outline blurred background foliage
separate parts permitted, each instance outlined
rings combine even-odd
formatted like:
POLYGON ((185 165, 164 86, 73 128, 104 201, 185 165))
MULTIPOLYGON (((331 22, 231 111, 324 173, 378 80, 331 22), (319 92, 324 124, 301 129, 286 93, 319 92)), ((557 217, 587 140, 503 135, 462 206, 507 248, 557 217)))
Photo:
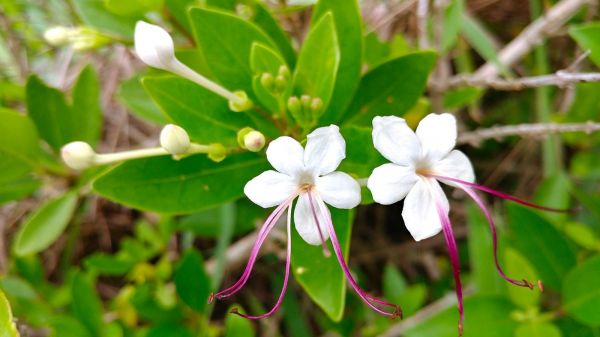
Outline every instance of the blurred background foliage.
MULTIPOLYGON (((586 83, 512 91, 467 86, 439 90, 432 82, 440 79, 436 62, 447 62, 454 74, 469 75, 485 62, 498 62, 497 52, 533 20, 557 2, 550 0, 507 1, 451 0, 428 20, 437 55, 420 45, 416 1, 362 0, 360 8, 342 0, 323 0, 314 8, 308 5, 285 6, 285 1, 217 0, 0 0, 0 317, 0 336, 58 336, 87 337, 156 336, 456 336, 457 317, 451 272, 442 236, 417 243, 405 232, 400 215, 401 205, 370 205, 370 192, 364 191, 364 204, 355 212, 334 212, 335 224, 346 230, 340 234, 349 250, 349 261, 362 286, 404 307, 405 321, 394 321, 375 315, 351 293, 346 297, 342 274, 318 253, 297 242, 294 254, 295 279, 280 311, 274 317, 254 323, 228 313, 234 302, 207 304, 208 294, 237 278, 255 229, 268 213, 241 197, 241 185, 265 168, 265 158, 251 154, 234 155, 219 166, 200 156, 177 162, 165 157, 132 161, 112 169, 94 168, 80 174, 70 171, 59 159, 60 146, 72 140, 85 140, 103 152, 155 145, 160 126, 174 121, 186 128, 195 141, 235 143, 235 129, 251 124, 273 139, 280 131, 253 116, 240 115, 226 131, 206 125, 205 115, 220 113, 224 105, 193 84, 144 67, 132 51, 134 23, 141 18, 167 27, 175 37, 179 58, 194 69, 234 89, 244 88, 269 111, 278 110, 278 102, 257 88, 257 67, 250 65, 250 39, 264 42, 267 55, 305 74, 307 91, 330 85, 331 100, 319 123, 339 123, 349 146, 343 169, 362 179, 382 160, 370 146, 370 121, 374 115, 401 114, 413 127, 428 111, 450 111, 459 117, 461 130, 527 123, 599 121, 600 83, 586 83), (326 34, 308 28, 328 10, 334 14, 338 44, 327 43, 326 34), (339 72, 313 74, 325 52, 342 53, 339 72), (70 29, 71 38, 54 47, 43 36, 56 25, 70 29), (148 181, 180 177, 181 185, 148 184, 148 181), (443 32, 435 39, 436 22, 443 22, 443 32), (230 62, 238 57, 243 60, 239 69, 230 62), (314 34, 312 44, 300 43, 314 34)), ((494 200, 494 215, 500 225, 500 257, 508 275, 544 281, 544 293, 513 287, 499 277, 493 264, 492 242, 484 215, 460 194, 453 194, 451 213, 460 247, 462 276, 467 288, 465 336, 572 337, 600 336, 600 138, 594 134, 574 133, 539 137, 511 137, 462 145, 471 158, 481 183, 547 206, 578 209, 572 214, 546 214, 494 200)), ((597 2, 589 1, 560 29, 551 33, 514 67, 499 67, 508 78, 551 73, 574 66, 579 71, 597 72, 600 61, 600 25, 597 2), (573 65, 584 50, 590 56, 573 65)), ((281 234, 270 240, 246 289, 234 299, 249 312, 263 312, 275 299, 283 277, 281 234)))

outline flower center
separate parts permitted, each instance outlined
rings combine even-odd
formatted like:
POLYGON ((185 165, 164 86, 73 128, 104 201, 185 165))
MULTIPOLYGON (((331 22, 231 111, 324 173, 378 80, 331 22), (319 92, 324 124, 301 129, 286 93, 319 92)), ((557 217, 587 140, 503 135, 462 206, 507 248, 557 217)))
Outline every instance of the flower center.
POLYGON ((314 185, 314 177, 312 173, 310 172, 305 171, 301 172, 298 178, 298 184, 300 187, 300 189, 307 192, 311 190, 314 185))

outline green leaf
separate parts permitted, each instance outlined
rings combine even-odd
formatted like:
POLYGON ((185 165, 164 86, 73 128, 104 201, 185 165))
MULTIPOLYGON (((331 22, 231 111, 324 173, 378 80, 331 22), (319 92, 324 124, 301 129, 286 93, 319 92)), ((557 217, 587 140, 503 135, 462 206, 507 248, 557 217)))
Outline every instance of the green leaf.
POLYGON ((258 99, 267 109, 273 113, 278 113, 283 111, 284 107, 280 105, 280 101, 284 103, 289 95, 289 90, 285 90, 282 94, 283 96, 280 100, 269 92, 261 83, 261 78, 262 74, 267 73, 271 74, 274 78, 278 75, 280 67, 286 65, 284 60, 274 51, 265 45, 258 43, 252 45, 251 56, 251 68, 254 74, 253 83, 253 90, 258 99))
POLYGON ((34 167, 38 165, 38 160, 41 153, 38 143, 39 139, 34 125, 29 117, 14 111, 0 107, 0 145, 0 172, 2 172, 2 177, 0 177, 0 182, 6 182, 21 178, 34 167))
POLYGON ((243 195, 243 187, 245 183, 265 169, 265 159, 251 153, 246 153, 231 156, 218 164, 201 155, 193 156, 177 161, 167 156, 128 161, 112 169, 94 181, 93 187, 96 192, 105 197, 133 208, 164 213, 189 213, 204 210, 238 198, 243 195))
POLYGON ((18 337, 20 336, 15 324, 11 309, 10 304, 1 289, 0 291, 0 337, 18 337))
POLYGON ((463 12, 461 23, 461 31, 464 37, 477 53, 479 53, 486 61, 495 63, 503 75, 511 75, 511 70, 501 63, 497 57, 498 49, 493 40, 493 35, 488 32, 482 24, 466 12, 463 12))
POLYGON ((538 322, 530 323, 522 324, 518 326, 515 332, 515 337, 562 337, 561 331, 554 324, 550 323, 538 322))
POLYGON ((118 253, 114 255, 111 255, 103 253, 95 253, 85 259, 84 264, 87 268, 95 271, 103 275, 116 276, 124 275, 134 267, 137 261, 126 254, 118 253))
POLYGON ((149 11, 155 10, 159 10, 163 3, 163 0, 130 0, 126 1, 116 0, 104 0, 105 7, 109 11, 120 16, 129 16, 142 15, 149 11))
POLYGON ((442 42, 442 49, 447 52, 456 44, 461 26, 462 17, 464 6, 464 0, 452 0, 449 6, 445 10, 443 23, 442 42))
MULTIPOLYGON (((503 299, 480 297, 474 297, 465 299, 465 313, 464 332, 463 337, 501 337, 512 336, 517 323, 510 318, 510 314, 514 307, 507 301, 503 299)), ((456 306, 452 305, 447 309, 440 313, 422 322, 415 327, 408 330, 403 334, 407 337, 455 337, 458 335, 457 326, 458 314, 456 306)))
POLYGON ((77 203, 77 194, 74 192, 70 192, 62 196, 48 202, 38 209, 26 219, 18 233, 15 242, 14 251, 19 256, 23 256, 40 252, 48 247, 61 235, 73 216, 77 203))
POLYGON ((102 114, 100 106, 100 90, 98 76, 92 65, 88 65, 81 72, 73 89, 73 107, 72 121, 80 130, 77 134, 78 140, 87 142, 93 146, 97 143, 100 137, 102 124, 102 114))
POLYGON ((321 112, 325 111, 332 97, 336 79, 336 74, 339 66, 340 58, 340 54, 333 16, 330 12, 320 18, 312 27, 305 40, 299 55, 297 66, 294 73, 293 80, 294 93, 298 95, 309 95, 313 97, 319 97, 323 103, 323 107, 321 112))
POLYGON ((373 150, 374 149, 363 144, 372 144, 372 129, 367 127, 349 126, 341 129, 341 132, 346 142, 346 158, 341 162, 340 171, 346 172, 358 178, 366 178, 372 173, 373 169, 380 165, 385 163, 386 161, 378 152, 373 150))
MULTIPOLYGON (((321 246, 313 246, 306 243, 299 235, 296 230, 292 228, 292 267, 296 279, 310 297, 332 320, 337 322, 341 320, 344 311, 346 290, 345 281, 345 276, 336 258, 330 245, 331 256, 325 257, 321 246)), ((331 214, 340 245, 347 261, 348 256, 353 215, 352 211, 338 209, 330 207, 331 214)))
POLYGON ((103 324, 102 317, 103 310, 102 308, 102 304, 95 288, 94 282, 85 274, 79 271, 74 273, 71 286, 71 293, 72 299, 71 308, 74 315, 88 330, 93 336, 100 336, 101 334, 103 324))
POLYGON ((425 88, 429 74, 435 63, 436 57, 435 53, 426 51, 409 54, 389 61, 368 72, 362 79, 355 97, 347 113, 343 118, 344 123, 371 127, 372 118, 378 115, 401 115, 410 109, 418 100, 425 88))
MULTIPOLYGON (((13 200, 18 200, 27 196, 31 194, 37 190, 41 185, 41 181, 28 175, 27 175, 14 180, 0 183, 0 205, 13 200)), ((2 173, 7 172, 5 171, 1 171, 2 173)))
POLYGON ((124 17, 115 15, 107 10, 104 4, 104 0, 73 0, 74 7, 84 23, 97 29, 105 33, 111 34, 128 40, 132 40, 136 21, 142 18, 134 17, 124 17))
POLYGON ((600 67, 600 22, 594 22, 581 25, 573 26, 569 29, 569 33, 571 36, 578 44, 583 50, 590 50, 590 58, 596 65, 600 67))
MULTIPOLYGON (((549 177, 545 177, 536 190, 533 199, 537 204, 560 209, 568 209, 570 206, 570 201, 571 197, 569 192, 571 183, 569 178, 564 172, 559 172, 549 177)), ((551 221, 559 228, 562 228, 569 215, 566 213, 546 212, 540 211, 538 213, 545 218, 551 221)))
POLYGON ((296 58, 295 52, 291 44, 289 38, 280 25, 277 19, 275 19, 267 7, 262 3, 257 1, 254 5, 254 15, 253 20, 262 30, 270 36, 281 52, 287 63, 291 67, 295 66, 296 58))
POLYGON ((218 142, 228 145, 237 145, 237 133, 240 128, 255 125, 245 114, 232 112, 228 107, 228 103, 225 99, 198 85, 182 78, 171 76, 164 77, 145 77, 141 82, 154 100, 166 114, 172 119, 174 123, 184 128, 193 140, 203 144, 218 142))
MULTIPOLYGON (((519 280, 524 279, 534 283, 539 279, 536 272, 527 259, 515 250, 508 248, 504 250, 505 271, 508 276, 519 280)), ((535 307, 539 303, 540 297, 540 291, 537 289, 532 289, 521 287, 513 286, 509 284, 507 289, 509 297, 514 304, 522 308, 526 309, 530 307, 535 307)))
POLYGON ((563 286, 563 307, 570 316, 585 324, 596 327, 600 327, 600 312, 598 309, 600 306, 600 256, 597 255, 571 270, 565 278, 563 286))
POLYGON ((168 124, 169 122, 168 118, 163 113, 145 90, 141 83, 141 76, 135 76, 125 81, 121 82, 118 92, 118 98, 134 115, 144 120, 152 122, 161 125, 168 124))
POLYGON ((188 12, 189 7, 193 6, 197 3, 196 0, 165 0, 165 6, 168 10, 169 14, 171 14, 174 18, 182 27, 186 32, 191 33, 192 29, 191 25, 189 21, 188 12))
POLYGON ((76 319, 71 316, 65 315, 60 315, 49 318, 49 324, 53 331, 52 332, 51 337, 59 337, 63 336, 78 337, 90 337, 92 336, 85 326, 80 322, 76 319))
POLYGON ((190 19, 194 30, 195 39, 213 75, 229 90, 245 90, 252 98, 252 72, 250 68, 250 59, 251 47, 254 42, 259 42, 276 49, 274 42, 258 27, 254 24, 234 15, 224 11, 198 8, 192 8, 189 12, 190 19))
POLYGON ((450 90, 444 93, 443 102, 444 108, 449 109, 460 109, 474 103, 476 101, 480 98, 484 91, 482 89, 473 87, 465 87, 462 88, 450 90))
POLYGON ((508 204, 508 217, 512 234, 511 237, 513 245, 522 255, 526 256, 530 262, 535 268, 545 286, 556 290, 561 288, 562 280, 564 276, 576 262, 575 256, 569 244, 561 233, 558 232, 553 225, 532 210, 516 205, 508 204))
MULTIPOLYGON (((242 336, 247 337, 254 337, 256 334, 252 322, 248 320, 237 315, 227 315, 225 318, 225 332, 224 337, 238 337, 242 336)), ((228 311, 229 312, 234 308, 240 309, 240 305, 232 305, 228 311)))
POLYGON ((385 298, 392 303, 397 303, 401 304, 404 316, 410 316, 418 310, 424 303, 427 296, 427 287, 422 284, 418 284, 411 286, 407 286, 406 281, 400 272, 395 266, 389 264, 385 266, 383 277, 383 286, 385 298))
POLYGON ((201 255, 196 250, 190 250, 183 255, 175 273, 174 280, 176 287, 177 293, 184 303, 197 312, 204 312, 211 289, 210 280, 204 269, 204 262, 201 255))
MULTIPOLYGON (((334 89, 328 107, 320 121, 322 125, 338 122, 350 103, 359 83, 362 64, 363 42, 362 20, 359 5, 357 0, 320 0, 315 7, 312 22, 316 23, 329 13, 332 13, 333 17, 339 50, 339 64, 335 72, 334 89)), ((317 72, 313 72, 312 76, 324 76, 317 72)))
POLYGON ((563 229, 564 233, 572 240, 580 246, 587 249, 592 250, 600 250, 600 240, 597 235, 592 229, 592 228, 586 225, 581 223, 569 222, 563 229))

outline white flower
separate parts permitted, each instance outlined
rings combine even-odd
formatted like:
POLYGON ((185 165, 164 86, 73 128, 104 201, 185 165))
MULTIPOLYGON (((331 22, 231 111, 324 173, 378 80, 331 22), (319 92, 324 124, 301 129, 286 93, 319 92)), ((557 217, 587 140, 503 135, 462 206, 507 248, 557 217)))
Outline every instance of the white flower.
POLYGON ((95 152, 89 144, 81 141, 76 141, 67 144, 61 148, 61 155, 65 163, 71 168, 78 170, 87 169, 95 164, 95 157, 97 156, 95 152))
MULTIPOLYGON (((375 117, 373 121, 373 141, 376 148, 384 157, 392 162, 376 168, 368 179, 368 187, 371 191, 376 202, 383 204, 392 204, 406 197, 402 214, 406 227, 417 242, 435 235, 442 230, 442 224, 436 209, 436 203, 440 203, 447 215, 449 210, 448 201, 435 176, 453 177, 468 182, 474 182, 474 174, 472 166, 465 154, 458 150, 453 150, 456 142, 456 119, 449 113, 442 114, 429 114, 419 124, 415 133, 409 128, 404 119, 392 116, 384 117, 375 117)), ((453 182, 441 180, 445 183, 454 186, 453 182)))
MULTIPOLYGON (((345 157, 345 142, 336 125, 317 129, 307 136, 307 143, 305 149, 295 139, 288 137, 280 137, 269 144, 266 152, 268 160, 277 171, 271 170, 265 172, 248 182, 244 189, 245 194, 255 203, 265 208, 275 206, 282 203, 293 194, 299 195, 294 215, 295 226, 302 238, 309 244, 317 245, 322 243, 319 226, 315 222, 308 193, 312 193, 314 198, 320 197, 328 204, 338 208, 350 209, 356 207, 360 202, 360 185, 351 177, 345 173, 334 171, 345 157)), ((317 211, 317 217, 321 226, 325 223, 323 215, 317 211)), ((328 239, 328 233, 321 230, 324 239, 328 239)))

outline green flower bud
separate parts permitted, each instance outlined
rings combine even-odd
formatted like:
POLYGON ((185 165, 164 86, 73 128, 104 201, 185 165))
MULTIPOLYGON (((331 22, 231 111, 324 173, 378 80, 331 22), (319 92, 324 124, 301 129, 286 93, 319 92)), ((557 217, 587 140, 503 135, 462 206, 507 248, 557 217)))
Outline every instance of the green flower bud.
POLYGON ((310 105, 310 109, 314 112, 319 112, 323 107, 323 101, 318 97, 314 97, 316 98, 313 98, 310 105))
POLYGON ((253 107, 253 103, 252 102, 244 91, 237 91, 233 93, 239 98, 239 101, 229 101, 229 107, 232 111, 237 112, 246 111, 252 108, 253 107))
POLYGON ((273 91, 275 80, 272 74, 266 72, 262 74, 260 80, 262 86, 269 91, 273 91))
POLYGON ((275 90, 279 93, 284 92, 288 85, 288 80, 285 76, 279 75, 278 74, 275 78, 274 83, 275 90))
POLYGON ((160 134, 160 145, 168 152, 173 155, 181 155, 187 153, 190 147, 191 142, 189 136, 186 131, 182 128, 176 125, 168 124, 162 130, 160 134))
POLYGON ((67 144, 61 148, 61 155, 63 160, 70 168, 78 170, 82 170, 90 167, 94 165, 95 161, 96 153, 88 143, 83 142, 79 141, 75 141, 67 144))
POLYGON ((219 162, 225 159, 227 154, 227 149, 221 144, 215 143, 217 144, 211 144, 211 150, 209 150, 208 154, 208 158, 214 161, 215 162, 219 162))
POLYGON ((299 98, 296 96, 292 96, 290 97, 289 97, 287 105, 289 110, 292 115, 296 115, 301 113, 302 109, 302 105, 299 98))
POLYGON ((289 68, 285 65, 281 65, 278 70, 278 75, 280 75, 287 79, 288 78, 290 77, 290 72, 289 68))
POLYGON ((302 107, 305 110, 309 110, 310 108, 311 101, 311 97, 308 95, 302 95, 300 99, 302 107))
POLYGON ((244 137, 249 133, 256 130, 250 127, 245 127, 241 129, 240 129, 237 134, 237 140, 238 144, 241 148, 245 149, 245 142, 244 137))

